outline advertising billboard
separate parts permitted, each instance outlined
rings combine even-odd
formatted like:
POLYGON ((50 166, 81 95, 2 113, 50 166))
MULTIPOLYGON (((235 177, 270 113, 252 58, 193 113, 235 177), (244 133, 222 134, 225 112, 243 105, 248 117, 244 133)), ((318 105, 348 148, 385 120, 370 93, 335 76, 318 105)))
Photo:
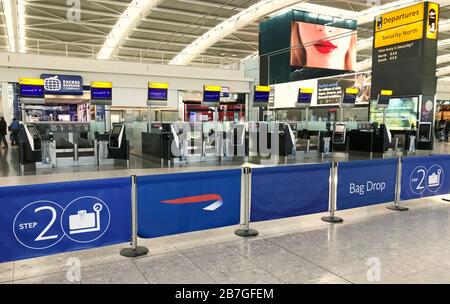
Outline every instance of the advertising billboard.
POLYGON ((311 79, 342 74, 345 71, 351 71, 355 70, 356 48, 356 39, 357 21, 355 20, 297 10, 293 10, 271 18, 260 23, 259 32, 260 76, 259 80, 261 84, 269 85, 294 81, 311 79))
POLYGON ((385 121, 387 126, 390 130, 407 130, 411 129, 412 125, 417 127, 418 105, 419 97, 409 97, 407 98, 392 98, 389 100, 389 104, 387 108, 378 108, 376 102, 371 102, 370 109, 370 121, 375 122, 382 125, 383 121, 384 111, 386 111, 385 117, 385 121))
POLYGON ((371 77, 370 73, 357 73, 359 74, 348 75, 337 77, 324 78, 318 80, 317 99, 317 105, 333 105, 341 103, 344 94, 347 89, 353 88, 358 90, 355 100, 355 104, 368 104, 370 99, 371 83, 371 77))
POLYGON ((356 32, 345 28, 312 23, 294 21, 291 26, 291 49, 290 56, 291 60, 290 64, 294 67, 304 67, 317 68, 348 71, 349 70, 354 70, 356 57, 356 32))

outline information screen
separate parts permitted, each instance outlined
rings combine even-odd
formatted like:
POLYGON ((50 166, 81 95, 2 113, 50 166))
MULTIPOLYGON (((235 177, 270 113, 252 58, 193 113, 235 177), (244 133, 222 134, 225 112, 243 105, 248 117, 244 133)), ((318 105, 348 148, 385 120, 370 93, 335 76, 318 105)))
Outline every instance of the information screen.
POLYGON ((391 96, 386 95, 382 95, 380 94, 378 98, 378 105, 388 105, 391 98, 391 96))
POLYGON ((148 100, 152 100, 167 101, 168 97, 168 89, 158 88, 149 88, 148 91, 148 100))
POLYGON ((91 86, 91 99, 94 100, 112 100, 112 88, 92 88, 91 86))
POLYGON ((256 91, 255 90, 254 101, 255 102, 257 102, 268 103, 269 99, 269 96, 270 92, 256 91))
POLYGON ((300 92, 298 96, 298 98, 297 102, 301 104, 310 104, 312 99, 312 93, 304 93, 300 92))
POLYGON ((205 102, 209 102, 218 103, 220 102, 220 91, 204 91, 203 97, 203 101, 205 102))
POLYGON ((355 104, 357 96, 357 94, 352 94, 344 93, 343 102, 343 104, 355 104))
POLYGON ((44 86, 38 85, 32 85, 24 84, 20 84, 19 89, 19 95, 20 97, 39 98, 44 98, 44 86))
POLYGON ((420 123, 419 126, 419 136, 418 140, 424 142, 429 142, 431 139, 431 123, 420 123))
POLYGON ((120 133, 122 129, 122 126, 114 126, 112 131, 112 135, 114 136, 118 136, 120 133))

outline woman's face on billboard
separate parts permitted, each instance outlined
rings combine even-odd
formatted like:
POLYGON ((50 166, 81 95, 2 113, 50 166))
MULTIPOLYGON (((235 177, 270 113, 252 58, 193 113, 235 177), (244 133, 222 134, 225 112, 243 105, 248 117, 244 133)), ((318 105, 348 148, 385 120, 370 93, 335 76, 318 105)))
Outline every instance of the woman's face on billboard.
POLYGON ((306 52, 306 66, 311 67, 334 69, 340 69, 345 70, 345 65, 346 55, 350 48, 352 40, 352 30, 335 27, 315 24, 302 22, 297 22, 301 40, 306 52))

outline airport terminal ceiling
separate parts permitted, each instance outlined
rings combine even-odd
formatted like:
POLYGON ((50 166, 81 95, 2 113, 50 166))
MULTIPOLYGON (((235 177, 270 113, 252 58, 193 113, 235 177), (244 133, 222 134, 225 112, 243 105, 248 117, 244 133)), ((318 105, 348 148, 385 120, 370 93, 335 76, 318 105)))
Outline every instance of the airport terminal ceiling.
MULTIPOLYGON (((11 51, 11 36, 8 24, 17 25, 18 29, 14 35, 15 43, 13 51, 37 54, 106 59, 168 64, 188 46, 219 24, 255 5, 271 1, 246 0, 74 0, 72 6, 67 5, 65 1, 55 0, 3 0, 0 30, 0 50, 11 51), (127 18, 124 14, 132 3, 138 3, 141 17, 126 25, 130 28, 119 38, 112 29, 127 18), (111 49, 111 54, 100 53, 105 44, 111 49), (17 14, 17 18, 5 18, 11 10, 17 14)), ((239 28, 197 53, 189 64, 199 66, 238 68, 242 59, 254 55, 258 50, 258 30, 259 22, 278 12, 273 11, 239 28)), ((391 9, 402 4, 410 4, 415 1, 356 0, 328 1, 319 0, 301 1, 285 0, 290 4, 284 10, 293 8, 326 14, 335 14, 347 17, 354 16, 360 21, 358 27, 358 63, 371 58, 371 44, 366 43, 372 35, 372 24, 364 13, 371 9, 372 2, 382 8, 389 4, 391 9)), ((438 68, 446 68, 450 61, 449 47, 450 39, 449 27, 444 25, 450 18, 449 0, 440 0, 441 8, 440 24, 441 24, 438 68)), ((437 74, 444 78, 447 74, 446 69, 439 74, 439 69, 437 74)), ((132 14, 139 16, 135 9, 132 14)))

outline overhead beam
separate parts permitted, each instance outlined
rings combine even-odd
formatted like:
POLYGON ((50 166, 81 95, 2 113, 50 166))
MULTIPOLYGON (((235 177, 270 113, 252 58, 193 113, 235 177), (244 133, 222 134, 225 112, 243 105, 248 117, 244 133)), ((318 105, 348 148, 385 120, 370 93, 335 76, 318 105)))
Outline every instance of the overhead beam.
POLYGON ((122 14, 108 35, 101 49, 97 55, 97 59, 110 59, 117 49, 130 35, 133 31, 149 13, 152 10, 159 4, 159 0, 133 0, 122 14))
POLYGON ((2 0, 1 2, 5 20, 6 26, 6 30, 8 38, 7 39, 7 45, 10 52, 16 52, 19 48, 19 34, 18 17, 18 13, 17 2, 14 0, 2 0))
POLYGON ((200 37, 188 46, 170 62, 170 64, 183 65, 189 64, 196 56, 192 54, 200 53, 212 46, 217 42, 241 28, 257 20, 262 17, 291 5, 298 3, 298 0, 281 0, 277 1, 267 0, 263 0, 227 19, 200 37))

